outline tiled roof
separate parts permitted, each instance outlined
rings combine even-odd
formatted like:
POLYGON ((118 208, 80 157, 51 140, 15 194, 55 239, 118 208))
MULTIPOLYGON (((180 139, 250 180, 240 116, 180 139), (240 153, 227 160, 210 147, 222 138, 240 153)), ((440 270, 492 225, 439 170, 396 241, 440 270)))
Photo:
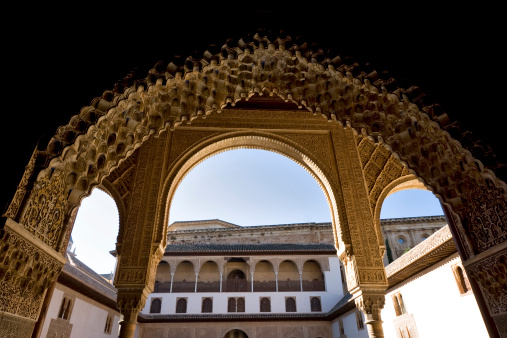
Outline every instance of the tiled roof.
POLYGON ((349 292, 349 294, 344 295, 342 299, 329 310, 326 316, 329 319, 334 319, 355 307, 355 303, 353 299, 352 300, 352 296, 349 292))
POLYGON ((264 254, 270 252, 295 252, 300 253, 304 252, 329 254, 330 253, 336 253, 336 249, 333 245, 316 243, 308 244, 300 244, 278 243, 276 244, 173 244, 166 246, 165 256, 171 255, 190 254, 194 255, 201 254, 222 254, 245 253, 253 254, 258 253, 264 254))
POLYGON ((388 278, 389 287, 393 286, 439 261, 451 255, 457 251, 448 224, 434 233, 425 240, 398 258, 386 267, 386 274, 388 278))
POLYGON ((116 297, 116 289, 111 285, 101 276, 95 272, 74 256, 67 253, 68 262, 64 266, 58 278, 58 282, 72 289, 77 291, 90 298, 98 302, 115 310, 117 310, 116 297))

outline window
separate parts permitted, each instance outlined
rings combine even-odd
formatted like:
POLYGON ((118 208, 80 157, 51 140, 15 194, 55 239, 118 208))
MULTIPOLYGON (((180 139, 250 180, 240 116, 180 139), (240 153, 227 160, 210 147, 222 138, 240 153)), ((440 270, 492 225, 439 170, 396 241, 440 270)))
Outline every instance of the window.
POLYGON ((64 296, 62 300, 62 301, 58 315, 58 319, 59 318, 66 320, 68 320, 70 319, 71 309, 72 311, 73 300, 69 298, 71 297, 65 296, 64 296))
POLYGON ((112 321, 113 317, 111 315, 107 315, 106 321, 104 329, 104 333, 110 334, 111 333, 112 325, 112 321))
POLYGON ((321 302, 319 297, 311 297, 311 301, 310 299, 311 305, 311 311, 314 312, 318 312, 322 311, 321 306, 321 302))
POLYGON ((400 316, 407 313, 401 293, 398 292, 398 293, 391 295, 392 299, 395 310, 396 316, 400 316))
POLYGON ((294 298, 292 297, 287 297, 285 301, 286 312, 297 312, 296 307, 296 302, 294 298))
POLYGON ((245 312, 245 299, 243 298, 229 298, 228 301, 228 312, 245 312))
POLYGON ((342 282, 342 284, 345 284, 346 282, 346 280, 343 266, 341 264, 340 267, 340 274, 342 282))
POLYGON ((339 329, 340 335, 344 335, 345 333, 344 327, 342 319, 339 319, 339 329))
POLYGON ((245 299, 243 298, 238 298, 237 301, 237 312, 245 312, 245 299))
POLYGON ((213 298, 204 298, 202 302, 202 313, 212 313, 213 304, 212 299, 213 298))
POLYGON ((271 312, 270 303, 270 299, 268 298, 261 298, 260 303, 260 312, 271 312))
POLYGON ((178 298, 176 304, 176 313, 186 313, 187 311, 187 299, 185 298, 178 298))
POLYGON ((468 279, 464 270, 460 263, 453 265, 452 267, 456 281, 460 294, 465 294, 472 290, 468 279))
POLYGON ((356 321, 358 330, 362 330, 364 329, 364 325, 363 318, 361 311, 357 310, 356 311, 356 321))
POLYGON ((398 239, 398 243, 400 244, 404 244, 405 242, 404 238, 400 237, 398 239))
POLYGON ((154 298, 151 300, 150 313, 160 313, 161 311, 161 299, 159 298, 154 298))

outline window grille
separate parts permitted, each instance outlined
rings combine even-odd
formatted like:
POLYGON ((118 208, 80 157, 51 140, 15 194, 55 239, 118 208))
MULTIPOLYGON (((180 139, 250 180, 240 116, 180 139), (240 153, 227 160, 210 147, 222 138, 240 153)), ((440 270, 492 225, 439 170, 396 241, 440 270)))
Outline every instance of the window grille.
POLYGON ((151 300, 150 313, 160 313, 161 311, 161 299, 159 298, 155 298, 151 300))
POLYGON ((356 321, 358 330, 363 330, 364 328, 363 316, 359 310, 357 310, 356 313, 356 321))
POLYGON ((270 301, 270 299, 268 298, 261 298, 260 305, 260 312, 271 312, 270 301))
POLYGON ((186 313, 187 311, 187 299, 185 298, 180 298, 177 300, 176 307, 176 313, 186 313))
POLYGON ((287 297, 285 302, 286 308, 286 312, 296 312, 296 302, 294 298, 290 297, 288 299, 287 297))
POLYGON ((212 313, 212 311, 213 303, 211 298, 204 298, 202 304, 202 313, 212 313))
POLYGON ((312 297, 311 300, 311 311, 314 312, 318 312, 322 311, 321 306, 321 302, 319 297, 312 297))

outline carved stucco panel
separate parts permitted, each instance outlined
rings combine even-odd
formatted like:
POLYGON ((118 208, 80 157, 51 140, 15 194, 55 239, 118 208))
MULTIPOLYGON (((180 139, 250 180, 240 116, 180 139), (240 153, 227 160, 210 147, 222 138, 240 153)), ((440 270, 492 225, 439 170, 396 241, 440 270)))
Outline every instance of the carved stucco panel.
POLYGON ((498 252, 476 262, 466 266, 466 272, 476 280, 480 287, 485 300, 488 305, 489 311, 492 316, 507 313, 507 249, 504 244, 504 249, 498 252))
POLYGON ((45 243, 57 250, 68 205, 66 189, 63 174, 56 169, 50 177, 45 176, 37 182, 31 193, 27 206, 21 219, 21 224, 29 231, 45 243))
POLYGON ((170 165, 183 153, 189 148, 196 143, 216 134, 217 132, 198 130, 187 129, 185 130, 180 130, 176 129, 172 134, 172 139, 169 160, 170 165))
POLYGON ((373 220, 360 161, 357 149, 355 137, 352 130, 348 129, 341 129, 336 133, 337 137, 337 142, 335 145, 341 185, 345 203, 347 220, 353 252, 358 266, 383 266, 381 260, 377 240, 376 232, 373 225, 373 220))
MULTIPOLYGON (((191 328, 173 328, 167 331, 167 337, 170 338, 191 338, 191 336, 193 329, 191 328)), ((144 329, 143 332, 144 334, 144 329)))
POLYGON ((217 337, 217 333, 218 333, 216 328, 208 327, 210 328, 195 328, 195 338, 204 338, 217 337))
POLYGON ((282 135, 291 139, 308 151, 308 156, 316 159, 318 163, 320 163, 324 166, 324 170, 329 173, 334 173, 332 161, 332 146, 330 136, 329 134, 313 134, 291 133, 283 133, 282 135))
POLYGON ((282 327, 282 337, 285 338, 303 338, 304 336, 303 327, 282 327))
POLYGON ((63 263, 50 256, 23 238, 6 227, 3 236, 0 240, 0 251, 2 254, 2 259, 0 262, 0 311, 4 311, 34 320, 38 318, 41 304, 46 291, 49 286, 57 277, 63 267, 63 263))
POLYGON ((24 173, 20 182, 18 185, 16 192, 7 210, 3 216, 13 218, 11 219, 17 220, 16 217, 27 192, 29 181, 32 176, 34 172, 36 160, 39 152, 36 148, 33 153, 25 169, 24 173))

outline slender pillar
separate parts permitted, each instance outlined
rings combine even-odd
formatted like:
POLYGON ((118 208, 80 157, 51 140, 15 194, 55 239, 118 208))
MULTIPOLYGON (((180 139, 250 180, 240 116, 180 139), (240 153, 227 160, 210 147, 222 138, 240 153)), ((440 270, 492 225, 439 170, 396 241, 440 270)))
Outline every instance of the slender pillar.
POLYGON ((195 285, 194 292, 197 292, 198 275, 198 273, 196 273, 195 276, 195 285))
POLYGON ((361 291, 361 295, 355 299, 356 306, 362 311, 365 317, 365 325, 366 323, 369 338, 383 338, 384 336, 381 317, 381 311, 384 306, 385 302, 385 296, 383 290, 378 290, 378 292, 361 291))
POLYGON ((299 273, 300 286, 300 290, 301 292, 303 291, 302 276, 302 272, 299 273))
POLYGON ((278 272, 275 272, 275 280, 276 288, 276 292, 278 292, 278 280, 277 275, 278 277, 278 272))
POLYGON ((222 279, 223 275, 221 271, 220 273, 220 292, 222 292, 222 279))
POLYGON ((123 318, 120 322, 119 338, 133 338, 137 323, 137 318, 138 314, 145 304, 148 294, 152 291, 140 286, 139 287, 127 288, 123 289, 123 288, 118 289, 117 298, 118 307, 123 318))
POLYGON ((254 282, 253 278, 254 274, 255 273, 251 272, 251 292, 255 291, 254 290, 253 285, 253 280, 254 282))
POLYGON ((172 273, 171 274, 171 280, 170 289, 170 293, 172 293, 173 283, 174 276, 174 272, 172 273))

